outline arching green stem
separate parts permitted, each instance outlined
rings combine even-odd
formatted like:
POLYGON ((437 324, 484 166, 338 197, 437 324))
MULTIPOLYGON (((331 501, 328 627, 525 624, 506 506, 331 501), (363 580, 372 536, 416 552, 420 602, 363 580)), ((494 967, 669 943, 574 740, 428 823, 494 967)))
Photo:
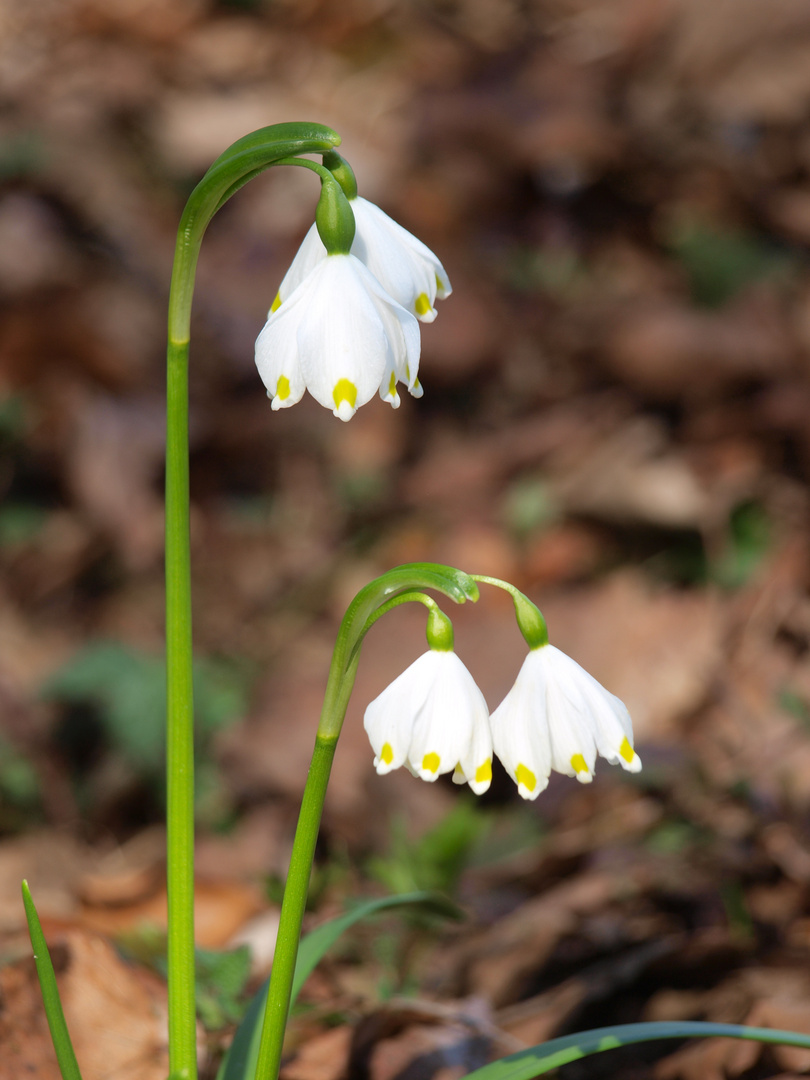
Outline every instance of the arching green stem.
POLYGON ((460 571, 435 564, 410 564, 395 569, 376 579, 357 594, 342 621, 332 658, 316 741, 304 792, 283 899, 277 940, 267 999, 255 1080, 277 1080, 298 948, 321 815, 334 754, 356 674, 362 640, 370 628, 382 615, 405 602, 421 602, 432 612, 439 610, 435 601, 421 591, 424 587, 436 590, 458 603, 477 599, 478 593, 474 580, 460 571))
POLYGON ((340 143, 339 135, 325 126, 309 123, 273 125, 237 141, 217 159, 194 190, 184 210, 178 233, 169 299, 167 363, 166 535, 167 769, 167 854, 169 1021, 170 1073, 188 1080, 196 1078, 196 1037, 194 939, 194 782, 191 603, 189 533, 188 442, 188 360, 191 304, 198 257, 203 235, 214 213, 247 181, 279 160, 303 153, 324 153, 340 143))
POLYGON ((476 581, 496 587, 508 593, 512 598, 515 610, 516 619, 519 628, 530 648, 535 649, 548 644, 548 633, 545 619, 539 610, 523 593, 510 583, 499 579, 483 575, 472 575, 476 581))

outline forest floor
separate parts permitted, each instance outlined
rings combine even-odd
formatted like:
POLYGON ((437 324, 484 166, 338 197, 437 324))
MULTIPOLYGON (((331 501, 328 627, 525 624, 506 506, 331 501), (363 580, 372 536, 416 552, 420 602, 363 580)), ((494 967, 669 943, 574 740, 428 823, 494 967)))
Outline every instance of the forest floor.
MULTIPOLYGON (((192 529, 199 749, 198 940, 210 955, 199 1028, 204 1077, 211 1078, 247 1000, 269 969, 287 858, 337 625, 357 589, 395 564, 428 559, 511 580, 543 608, 553 640, 629 705, 644 770, 633 777, 602 762, 592 786, 557 776, 537 801, 525 804, 502 769, 484 797, 400 774, 375 776, 362 710, 424 648, 424 616, 398 608, 369 634, 329 791, 307 925, 314 926, 359 898, 434 888, 460 904, 463 921, 390 913, 353 929, 307 983, 291 1027, 283 1080, 452 1080, 494 1057, 562 1033, 635 1020, 704 1019, 810 1030, 810 15, 802 0, 479 0, 330 3, 326 0, 41 0, 0 12, 0 951, 0 1080, 57 1080, 18 899, 26 876, 43 916, 85 1080, 163 1080, 167 1072, 164 946, 162 499, 165 311, 176 224, 190 187, 231 140, 265 123, 308 118, 335 126, 366 194, 439 253, 455 289, 422 333, 422 400, 368 404, 345 426, 310 400, 273 414, 254 369, 253 340, 315 208, 315 181, 280 169, 239 193, 209 227, 200 264, 191 341, 192 529)), ((563 1078, 786 1080, 810 1070, 810 1052, 710 1041, 632 1047, 563 1067, 563 1078)), ((511 685, 524 655, 509 604, 490 594, 453 612, 458 650, 494 709, 511 685)))

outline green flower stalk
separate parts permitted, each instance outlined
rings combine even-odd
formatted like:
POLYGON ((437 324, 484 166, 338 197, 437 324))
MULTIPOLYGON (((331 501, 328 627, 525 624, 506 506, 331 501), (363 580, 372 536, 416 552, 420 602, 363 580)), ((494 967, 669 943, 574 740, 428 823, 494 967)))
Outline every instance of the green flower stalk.
POLYGON ((277 162, 296 154, 326 152, 340 142, 339 136, 329 128, 314 124, 285 124, 263 129, 238 141, 217 159, 191 194, 180 222, 170 291, 167 358, 166 515, 165 531, 167 706, 167 841, 169 1036, 171 1074, 186 1080, 195 1080, 197 1073, 194 940, 194 762, 189 508, 188 417, 188 365, 191 307, 197 262, 203 235, 215 212, 248 181, 277 162))
MULTIPOLYGON (((167 364, 166 550, 167 748, 167 835, 169 1015, 170 1064, 172 1075, 190 1080, 196 1078, 196 1037, 194 1000, 193 725, 188 450, 188 357, 193 286, 202 237, 213 215, 243 185, 273 165, 298 166, 314 172, 322 182, 314 229, 323 252, 303 272, 298 261, 298 282, 281 308, 275 303, 257 343, 256 361, 275 409, 295 404, 307 389, 344 421, 379 390, 383 398, 397 405, 396 382, 402 378, 416 394, 420 336, 416 319, 391 297, 359 258, 349 252, 356 243, 355 217, 339 181, 328 168, 300 155, 319 154, 327 158, 341 140, 337 133, 319 124, 295 123, 266 127, 237 141, 217 159, 194 190, 181 217, 170 289, 167 364)), ((334 745, 328 738, 313 765, 315 777, 328 777, 334 745)), ((305 819, 317 825, 321 808, 306 798, 305 819)), ((309 876, 293 867, 291 877, 309 876)), ((332 701, 329 717, 339 713, 332 701)))
POLYGON ((440 623, 445 635, 450 622, 439 612, 435 601, 420 590, 427 588, 436 590, 458 603, 478 599, 478 589, 472 578, 460 571, 435 564, 411 564, 389 571, 360 591, 343 618, 333 654, 321 716, 299 816, 283 898, 278 935, 268 993, 255 1080, 276 1080, 279 1070, 302 923, 323 805, 335 751, 355 677, 363 638, 377 618, 404 602, 420 602, 429 608, 431 629, 435 634, 440 623))

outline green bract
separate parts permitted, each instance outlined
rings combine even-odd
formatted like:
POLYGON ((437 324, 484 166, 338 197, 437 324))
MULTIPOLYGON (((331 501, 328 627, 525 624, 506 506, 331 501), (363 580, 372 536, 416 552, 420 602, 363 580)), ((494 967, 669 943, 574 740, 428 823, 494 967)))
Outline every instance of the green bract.
POLYGON ((315 216, 317 231, 328 255, 349 254, 355 236, 356 228, 354 216, 348 201, 340 185, 334 181, 323 181, 315 216))

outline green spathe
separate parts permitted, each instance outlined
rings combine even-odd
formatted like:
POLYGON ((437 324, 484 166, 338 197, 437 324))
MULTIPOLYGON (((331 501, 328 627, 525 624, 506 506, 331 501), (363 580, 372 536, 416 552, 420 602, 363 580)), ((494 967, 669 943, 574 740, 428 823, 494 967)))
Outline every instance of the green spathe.
POLYGON ((323 180, 321 193, 317 206, 315 218, 319 236, 325 247, 328 255, 349 254, 356 230, 354 215, 348 201, 339 183, 323 180))
POLYGON ((340 185, 348 200, 356 199, 358 194, 357 181, 353 170, 346 159, 332 149, 323 155, 323 164, 333 175, 340 185))

